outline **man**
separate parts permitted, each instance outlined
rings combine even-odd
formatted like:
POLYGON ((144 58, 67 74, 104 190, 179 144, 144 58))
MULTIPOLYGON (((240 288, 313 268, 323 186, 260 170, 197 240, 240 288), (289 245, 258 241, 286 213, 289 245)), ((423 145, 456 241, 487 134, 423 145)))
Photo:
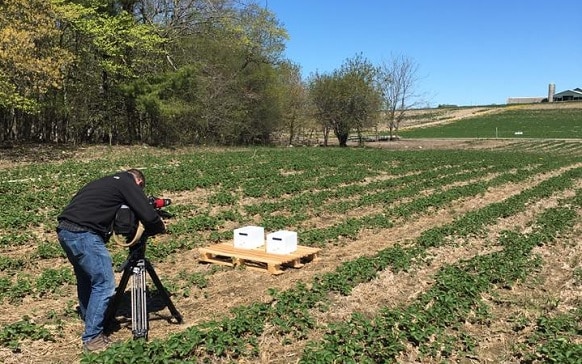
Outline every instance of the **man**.
POLYGON ((85 351, 97 351, 105 349, 110 343, 109 338, 103 333, 105 313, 115 289, 115 280, 111 256, 105 245, 109 238, 116 214, 121 205, 128 205, 145 228, 144 234, 149 236, 165 232, 165 225, 144 193, 145 178, 141 170, 132 169, 95 180, 82 187, 59 216, 57 231, 59 241, 74 269, 77 281, 77 292, 81 317, 85 323, 85 329, 82 335, 83 347, 85 351))

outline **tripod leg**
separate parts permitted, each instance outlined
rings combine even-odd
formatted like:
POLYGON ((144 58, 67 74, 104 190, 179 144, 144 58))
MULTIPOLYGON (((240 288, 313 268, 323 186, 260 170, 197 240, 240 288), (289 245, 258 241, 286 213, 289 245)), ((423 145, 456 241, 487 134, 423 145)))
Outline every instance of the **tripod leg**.
POLYGON ((126 287, 132 272, 131 267, 127 266, 124 270, 115 294, 111 300, 107 309, 105 316, 104 325, 106 330, 110 329, 116 314, 118 307, 125 292, 126 287))
POLYGON ((158 276, 150 262, 146 258, 145 262, 145 266, 151 278, 159 292, 162 296, 168 308, 172 314, 172 316, 176 319, 177 323, 181 324, 183 322, 183 318, 176 308, 171 300, 169 295, 158 276))
POLYGON ((139 260, 137 264, 133 269, 131 297, 132 307, 132 331, 134 338, 145 338, 147 341, 148 327, 148 316, 146 300, 146 283, 145 278, 146 272, 144 260, 139 260))

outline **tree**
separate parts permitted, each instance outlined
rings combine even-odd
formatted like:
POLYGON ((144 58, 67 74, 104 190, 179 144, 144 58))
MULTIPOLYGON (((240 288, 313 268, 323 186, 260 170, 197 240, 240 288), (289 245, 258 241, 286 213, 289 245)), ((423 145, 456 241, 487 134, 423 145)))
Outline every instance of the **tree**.
POLYGON ((281 130, 284 121, 291 123, 295 134, 298 120, 301 88, 300 79, 294 80, 294 71, 282 57, 287 34, 273 14, 252 0, 0 0, 0 128, 0 140, 45 141, 84 143, 88 142, 173 144, 178 143, 209 143, 232 144, 268 143, 274 132, 281 130))
POLYGON ((68 113, 64 140, 85 141, 115 141, 130 142, 139 138, 144 128, 136 117, 135 102, 122 91, 123 87, 145 74, 157 70, 158 64, 165 59, 164 38, 157 34, 157 28, 151 25, 137 23, 127 9, 131 9, 132 1, 119 2, 107 0, 81 1, 77 4, 58 0, 51 0, 58 4, 58 21, 61 25, 62 37, 67 47, 74 50, 78 60, 67 72, 67 87, 62 98, 65 112, 75 107, 75 113, 68 113))
POLYGON ((351 130, 355 128, 359 134, 363 127, 374 123, 381 103, 381 94, 375 83, 375 69, 372 64, 361 55, 357 55, 351 59, 347 59, 341 67, 330 75, 316 73, 310 80, 310 97, 315 109, 315 116, 322 126, 324 131, 324 144, 327 145, 327 133, 332 129, 341 147, 346 147, 351 130))
POLYGON ((166 72, 149 77, 146 84, 139 81, 133 89, 142 118, 158 121, 164 128, 164 133, 174 130, 180 142, 233 144, 266 143, 281 120, 280 86, 282 88, 279 66, 286 33, 278 24, 272 14, 253 4, 244 6, 237 2, 216 0, 208 1, 176 1, 172 7, 166 2, 149 0, 140 2, 139 8, 149 10, 143 13, 143 19, 155 20, 169 37, 167 48, 172 68, 166 72))
POLYGON ((282 125, 288 136, 287 143, 292 146, 297 136, 307 124, 307 91, 301 79, 300 67, 290 62, 284 62, 279 67, 279 98, 282 110, 282 125))
POLYGON ((382 102, 381 94, 375 82, 376 78, 377 70, 373 65, 360 54, 346 61, 341 70, 347 86, 350 90, 350 94, 348 94, 344 104, 346 117, 351 120, 352 127, 356 129, 358 137, 359 145, 363 144, 362 134, 362 130, 367 127, 376 126, 378 113, 382 102))
POLYGON ((378 75, 378 83, 382 93, 384 103, 384 107, 387 113, 388 125, 390 132, 390 140, 394 140, 398 131, 399 126, 405 115, 406 111, 418 105, 420 103, 415 99, 419 96, 415 90, 418 80, 418 64, 410 58, 401 55, 399 56, 392 56, 389 61, 384 61, 379 68, 378 75))
POLYGON ((310 76, 309 85, 309 97, 314 110, 314 116, 321 126, 324 140, 323 141, 324 146, 328 145, 329 134, 337 120, 340 118, 339 111, 339 106, 336 98, 335 98, 338 80, 331 75, 327 74, 321 74, 317 72, 310 76))
POLYGON ((18 122, 28 118, 27 114, 34 114, 39 112, 45 95, 49 90, 63 88, 63 75, 66 68, 73 60, 72 54, 62 47, 58 42, 60 33, 54 21, 54 8, 51 2, 40 0, 4 0, 0 6, 0 126, 0 141, 9 138, 17 140, 21 134, 27 134, 27 128, 18 122))

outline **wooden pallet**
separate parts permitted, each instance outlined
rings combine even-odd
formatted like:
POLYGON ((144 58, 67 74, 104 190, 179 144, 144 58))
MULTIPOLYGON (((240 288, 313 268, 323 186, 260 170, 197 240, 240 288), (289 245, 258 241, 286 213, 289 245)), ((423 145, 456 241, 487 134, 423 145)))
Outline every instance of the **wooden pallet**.
POLYGON ((282 266, 295 268, 299 268, 303 266, 305 262, 314 261, 317 257, 317 253, 322 249, 303 246, 298 246, 295 252, 288 254, 278 254, 266 253, 264 249, 260 248, 254 249, 247 249, 235 248, 232 243, 222 243, 200 248, 199 247, 200 256, 199 261, 218 264, 234 267, 239 266, 243 266, 248 269, 256 270, 266 272, 277 275, 283 273, 282 266))

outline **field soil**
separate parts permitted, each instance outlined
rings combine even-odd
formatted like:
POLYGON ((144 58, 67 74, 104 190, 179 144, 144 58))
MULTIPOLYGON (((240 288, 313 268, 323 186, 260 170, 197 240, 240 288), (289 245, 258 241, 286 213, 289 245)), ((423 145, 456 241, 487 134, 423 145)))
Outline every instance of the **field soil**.
MULTIPOLYGON (((228 316, 230 308, 254 302, 268 302, 272 299, 267 293, 268 288, 283 290, 294 287, 298 281, 308 282, 316 275, 332 271, 343 262, 365 255, 369 255, 394 244, 406 245, 423 231, 450 222, 457 217, 490 204, 504 200, 552 176, 548 173, 519 184, 509 183, 490 189, 484 194, 456 201, 447 206, 416 217, 404 224, 397 224, 392 228, 361 233, 355 240, 346 240, 324 248, 316 260, 299 269, 289 269, 277 276, 245 269, 220 268, 218 272, 209 275, 209 285, 203 289, 193 288, 189 297, 171 297, 186 322, 179 325, 166 321, 170 314, 166 308, 151 314, 149 340, 163 338, 205 321, 228 316)), ((491 243, 502 230, 521 226, 525 229, 539 211, 557 204, 558 199, 573 195, 573 189, 534 204, 526 212, 502 219, 487 230, 488 239, 475 239, 458 246, 452 244, 431 251, 425 263, 410 272, 394 273, 385 270, 376 280, 358 286, 349 297, 329 296, 330 311, 313 314, 323 322, 344 321, 354 312, 375 313, 382 307, 391 307, 409 302, 433 283, 434 273, 442 266, 494 249, 491 243)), ((516 307, 523 307, 527 315, 528 306, 548 302, 556 302, 564 311, 582 301, 582 291, 571 281, 572 261, 582 258, 582 240, 566 237, 554 246, 538 248, 538 252, 546 262, 536 278, 541 285, 519 284, 511 290, 511 300, 518 301, 518 305, 497 306, 495 316, 507 319, 517 314, 516 307), (574 244, 576 249, 563 250, 566 244, 574 244)), ((81 320, 69 316, 62 320, 62 335, 56 338, 56 342, 30 341, 23 344, 21 353, 12 353, 8 348, 0 348, 0 363, 74 363, 80 360, 82 352, 80 337, 83 327, 81 320)), ((476 326, 471 328, 478 339, 477 355, 473 358, 458 358, 458 363, 489 363, 512 362, 507 356, 512 346, 523 339, 511 327, 510 322, 500 319, 487 329, 476 326)), ((66 159, 89 160, 97 158, 109 148, 95 147, 73 149, 29 147, 25 150, 19 147, 2 150, 0 157, 0 170, 40 160, 45 161, 66 159)), ((51 312, 63 312, 68 302, 76 297, 74 287, 66 287, 66 295, 43 298, 29 297, 22 304, 14 305, 4 302, 0 309, 0 327, 26 316, 39 321, 51 312)), ((500 140, 401 140, 394 142, 373 143, 369 146, 391 149, 497 149, 513 142, 500 140)), ((206 272, 217 267, 210 264, 200 263, 198 249, 192 249, 170 257, 154 266, 161 279, 175 276, 184 269, 190 272, 206 272)), ((304 342, 285 346, 268 335, 268 329, 261 342, 260 363, 293 363, 298 361, 304 342)), ((194 203, 205 199, 201 191, 187 191, 179 194, 165 196, 173 199, 175 203, 194 203)), ((110 336, 115 341, 131 340, 131 322, 122 322, 121 327, 110 336)), ((461 109, 454 118, 460 118, 470 114, 486 112, 499 112, 496 108, 484 109, 461 109)), ((401 356, 401 362, 422 362, 412 348, 401 356)), ((56 241, 56 235, 46 229, 38 232, 40 240, 56 241)), ((50 260, 52 267, 70 264, 64 259, 50 260)), ((580 221, 574 230, 578 237, 582 231, 580 221)), ((129 152, 132 148, 118 147, 120 153, 129 152)), ((315 226, 329 223, 323 217, 315 226)), ((508 293, 499 291, 501 298, 508 293)), ((163 245, 163 237, 156 242, 163 245)), ((30 246, 22 249, 34 249, 30 246)))

